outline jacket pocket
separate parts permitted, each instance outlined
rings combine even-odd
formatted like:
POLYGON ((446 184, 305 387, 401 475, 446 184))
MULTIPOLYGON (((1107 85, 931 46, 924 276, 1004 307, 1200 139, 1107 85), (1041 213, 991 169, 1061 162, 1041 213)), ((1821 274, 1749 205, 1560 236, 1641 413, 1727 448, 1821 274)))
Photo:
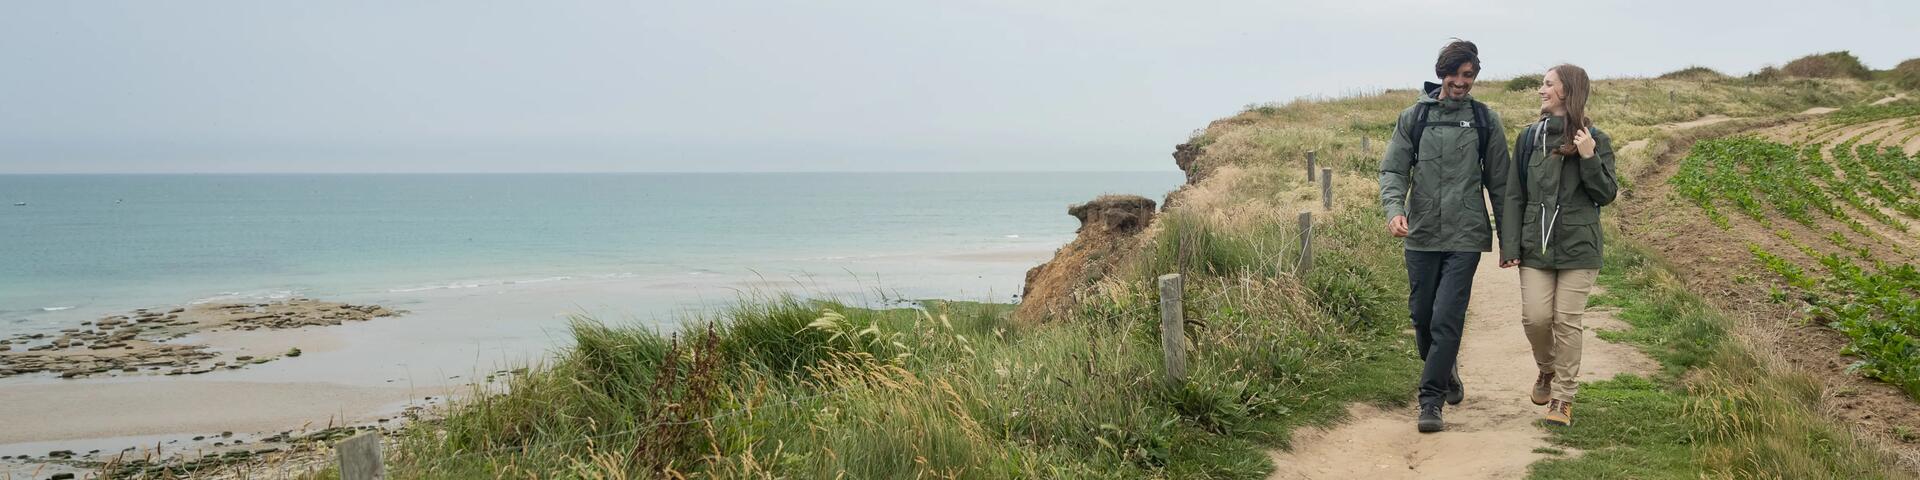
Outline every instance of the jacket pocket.
POLYGON ((1559 222, 1561 226, 1556 227, 1555 240, 1559 245, 1560 254, 1559 263, 1567 264, 1594 263, 1599 261, 1601 254, 1601 232, 1598 224, 1599 210, 1595 208, 1582 208, 1564 212, 1559 222))
POLYGON ((1423 194, 1417 190, 1409 196, 1408 215, 1409 240, 1417 244, 1431 244, 1437 237, 1441 222, 1441 212, 1438 206, 1438 199, 1433 196, 1423 194))
POLYGON ((1535 201, 1524 204, 1519 243, 1523 251, 1538 253, 1541 246, 1541 233, 1542 229, 1541 220, 1541 205, 1535 201))

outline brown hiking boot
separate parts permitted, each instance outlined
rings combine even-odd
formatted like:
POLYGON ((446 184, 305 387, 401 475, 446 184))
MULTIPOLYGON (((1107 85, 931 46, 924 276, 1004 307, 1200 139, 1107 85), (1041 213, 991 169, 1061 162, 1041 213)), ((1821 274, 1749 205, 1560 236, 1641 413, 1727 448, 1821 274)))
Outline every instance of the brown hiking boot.
POLYGON ((1571 426, 1571 416, 1572 402, 1568 402, 1555 399, 1551 401, 1547 411, 1542 420, 1549 424, 1563 426, 1571 426))
POLYGON ((1555 375, 1550 372, 1541 372, 1537 378, 1531 394, 1531 401, 1536 405, 1548 405, 1551 393, 1551 382, 1555 375))

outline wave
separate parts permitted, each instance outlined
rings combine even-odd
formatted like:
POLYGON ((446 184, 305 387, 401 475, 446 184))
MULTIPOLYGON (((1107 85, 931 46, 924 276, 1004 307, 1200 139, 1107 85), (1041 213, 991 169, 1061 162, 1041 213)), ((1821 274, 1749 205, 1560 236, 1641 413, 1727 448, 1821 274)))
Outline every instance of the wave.
MULTIPOLYGON (((439 290, 452 290, 511 285, 534 284, 574 280, 580 277, 569 275, 554 276, 526 279, 504 280, 489 280, 458 282, 439 285, 408 286, 389 288, 388 293, 409 293, 439 290)), ((628 278, 636 275, 631 273, 617 273, 619 274, 594 275, 590 278, 628 278)))
POLYGON ((221 292, 215 295, 194 299, 186 303, 190 305, 197 305, 219 302, 270 300, 282 300, 300 296, 299 291, 282 289, 280 290, 267 290, 247 292, 235 291, 221 292))
POLYGON ((74 306, 55 306, 51 307, 44 307, 39 310, 46 312, 52 312, 69 310, 77 307, 74 306))

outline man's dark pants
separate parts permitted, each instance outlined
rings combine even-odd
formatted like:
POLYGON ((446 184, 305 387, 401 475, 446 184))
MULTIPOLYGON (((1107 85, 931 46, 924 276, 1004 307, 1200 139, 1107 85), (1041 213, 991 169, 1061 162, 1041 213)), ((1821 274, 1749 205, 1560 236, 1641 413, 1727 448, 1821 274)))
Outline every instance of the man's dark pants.
POLYGON ((1421 405, 1440 404, 1446 393, 1453 388, 1457 380, 1454 375, 1474 275, 1481 257, 1482 252, 1426 252, 1407 250, 1405 254, 1410 286, 1409 306, 1419 354, 1425 363, 1419 387, 1419 401, 1421 405))

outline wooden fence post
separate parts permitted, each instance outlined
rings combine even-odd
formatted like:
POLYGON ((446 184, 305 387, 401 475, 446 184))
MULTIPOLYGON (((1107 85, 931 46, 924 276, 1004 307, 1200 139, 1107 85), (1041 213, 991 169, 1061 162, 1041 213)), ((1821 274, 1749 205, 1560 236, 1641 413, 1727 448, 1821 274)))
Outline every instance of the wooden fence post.
POLYGON ((1331 168, 1322 168, 1320 176, 1324 210, 1331 210, 1332 204, 1331 168))
POLYGON ((1312 241, 1312 215, 1310 210, 1304 210, 1299 213, 1299 229, 1301 250, 1298 270, 1303 275, 1312 268, 1313 262, 1312 241))
POLYGON ((1311 150, 1306 153, 1306 167, 1307 179, 1310 183, 1315 180, 1316 158, 1316 151, 1311 150))
POLYGON ((1186 378, 1186 346, 1187 342, 1184 332, 1184 325, 1182 299, 1183 291, 1183 277, 1179 274, 1166 274, 1158 277, 1160 297, 1161 329, 1161 338, 1165 361, 1165 371, 1167 384, 1176 386, 1183 384, 1186 378))
POLYGON ((383 480, 385 475, 380 446, 381 435, 377 432, 369 432, 356 435, 336 444, 336 455, 340 462, 339 468, 341 480, 383 480))

